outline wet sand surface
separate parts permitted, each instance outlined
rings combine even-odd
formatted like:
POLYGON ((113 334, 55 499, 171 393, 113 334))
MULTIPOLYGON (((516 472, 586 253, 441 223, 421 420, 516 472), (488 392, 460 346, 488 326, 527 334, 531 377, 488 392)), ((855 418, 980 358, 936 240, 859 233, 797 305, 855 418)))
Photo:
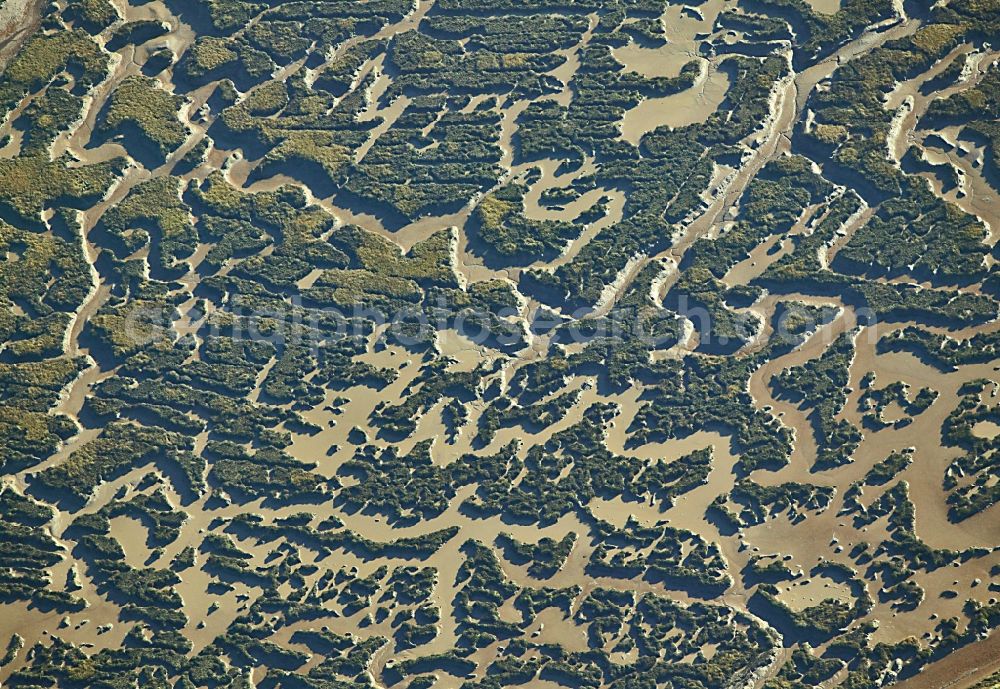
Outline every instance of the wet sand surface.
POLYGON ((841 9, 841 0, 808 0, 808 4, 815 12, 828 15, 834 15, 841 9))
POLYGON ((44 4, 44 0, 6 0, 0 7, 0 74, 25 40, 36 30, 41 16, 41 10, 44 4))
POLYGON ((702 62, 700 75, 691 88, 680 93, 662 97, 648 98, 633 109, 625 113, 621 126, 623 139, 636 146, 645 134, 661 126, 675 128, 702 122, 719 108, 725 98, 730 82, 728 74, 715 68, 707 62, 702 62))

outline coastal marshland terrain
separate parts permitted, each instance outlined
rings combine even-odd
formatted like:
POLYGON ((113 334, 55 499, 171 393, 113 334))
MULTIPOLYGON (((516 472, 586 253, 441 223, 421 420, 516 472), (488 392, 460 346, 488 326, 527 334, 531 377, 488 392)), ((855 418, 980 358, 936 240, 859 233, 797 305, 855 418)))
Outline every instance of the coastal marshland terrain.
POLYGON ((836 687, 993 688, 1000 680, 1000 268, 999 0, 716 0, 687 4, 665 0, 4 0, 0 15, 0 686, 282 689, 572 687, 703 689, 836 687))

